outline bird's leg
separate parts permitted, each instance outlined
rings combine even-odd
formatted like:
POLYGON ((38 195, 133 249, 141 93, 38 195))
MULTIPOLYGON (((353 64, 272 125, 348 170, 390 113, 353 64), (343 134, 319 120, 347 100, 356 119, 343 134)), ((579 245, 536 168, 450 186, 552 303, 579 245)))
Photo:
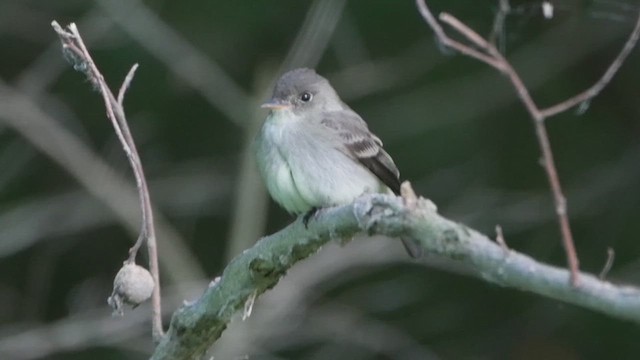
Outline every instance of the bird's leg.
POLYGON ((311 217, 315 215, 319 209, 320 208, 314 207, 313 207, 306 213, 305 213, 302 219, 302 221, 306 230, 308 227, 308 222, 310 221, 311 217))

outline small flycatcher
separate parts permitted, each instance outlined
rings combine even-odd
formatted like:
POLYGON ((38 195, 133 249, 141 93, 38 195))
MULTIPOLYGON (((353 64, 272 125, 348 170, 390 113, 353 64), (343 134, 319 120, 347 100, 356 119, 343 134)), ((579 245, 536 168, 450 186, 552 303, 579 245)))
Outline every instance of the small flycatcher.
MULTIPOLYGON (((383 149, 381 140, 369 131, 367 124, 361 117, 342 101, 327 80, 311 69, 302 68, 287 72, 276 83, 272 98, 261 107, 271 109, 256 139, 255 149, 258 166, 269 192, 275 201, 291 213, 298 214, 308 213, 319 208, 348 204, 364 193, 400 193, 399 171, 388 153, 383 149)), ((401 239, 410 257, 421 257, 422 248, 408 239, 401 239)))

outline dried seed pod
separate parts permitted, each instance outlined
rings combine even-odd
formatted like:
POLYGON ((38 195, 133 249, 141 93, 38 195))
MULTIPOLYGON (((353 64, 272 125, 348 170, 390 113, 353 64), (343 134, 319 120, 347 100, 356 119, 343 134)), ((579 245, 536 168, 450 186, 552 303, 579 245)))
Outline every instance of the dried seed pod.
POLYGON ((112 294, 108 299, 108 304, 114 309, 114 314, 123 315, 123 304, 131 304, 134 308, 141 303, 149 299, 155 286, 153 278, 147 269, 132 263, 125 263, 116 276, 114 280, 114 285, 112 294))

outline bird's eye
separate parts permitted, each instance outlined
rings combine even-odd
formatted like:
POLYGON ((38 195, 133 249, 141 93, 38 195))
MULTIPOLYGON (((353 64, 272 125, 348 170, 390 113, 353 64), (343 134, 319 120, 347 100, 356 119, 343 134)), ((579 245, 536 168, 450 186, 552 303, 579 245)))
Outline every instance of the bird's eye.
POLYGON ((312 94, 308 92, 303 92, 300 97, 301 101, 306 102, 307 102, 311 101, 312 97, 312 94))

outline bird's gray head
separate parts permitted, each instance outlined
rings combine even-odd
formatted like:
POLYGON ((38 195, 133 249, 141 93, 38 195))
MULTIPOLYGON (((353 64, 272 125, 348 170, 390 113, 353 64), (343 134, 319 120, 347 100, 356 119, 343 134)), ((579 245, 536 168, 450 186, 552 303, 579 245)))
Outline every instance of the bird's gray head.
POLYGON ((282 75, 275 86, 272 97, 269 101, 262 105, 262 107, 277 111, 287 109, 297 113, 315 109, 325 111, 342 109, 343 104, 338 95, 326 79, 319 75, 312 69, 304 68, 299 68, 288 72, 282 75))

